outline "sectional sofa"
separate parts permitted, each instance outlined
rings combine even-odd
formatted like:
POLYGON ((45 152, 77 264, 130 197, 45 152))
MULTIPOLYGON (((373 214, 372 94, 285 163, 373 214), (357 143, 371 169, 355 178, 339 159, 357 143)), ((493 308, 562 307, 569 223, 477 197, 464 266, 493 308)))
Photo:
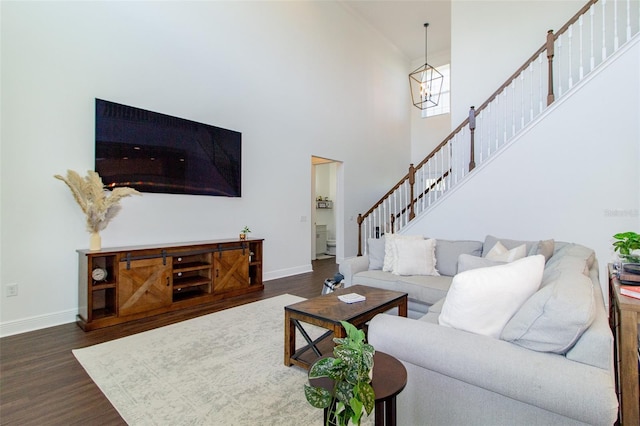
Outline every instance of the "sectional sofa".
POLYGON ((550 240, 522 241, 487 236, 484 241, 458 241, 429 239, 422 236, 388 235, 380 239, 368 241, 367 255, 345 260, 340 266, 347 287, 358 284, 407 292, 409 296, 409 318, 385 314, 376 316, 369 324, 368 341, 378 350, 392 355, 402 361, 408 372, 407 388, 398 396, 398 425, 611 425, 616 421, 618 409, 613 366, 613 342, 598 276, 598 265, 593 250, 577 244, 550 240))

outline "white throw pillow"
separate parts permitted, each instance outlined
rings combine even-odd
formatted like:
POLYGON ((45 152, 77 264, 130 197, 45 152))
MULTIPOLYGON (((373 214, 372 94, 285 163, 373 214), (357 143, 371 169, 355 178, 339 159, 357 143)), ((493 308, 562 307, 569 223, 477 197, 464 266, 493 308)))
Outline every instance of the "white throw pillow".
POLYGON ((420 240, 406 239, 396 239, 396 257, 392 273, 396 275, 440 275, 436 269, 435 247, 437 243, 435 239, 420 240))
POLYGON ((394 264, 396 257, 396 240, 403 239, 424 240, 424 237, 418 235, 410 236, 412 235, 385 234, 385 250, 384 257, 383 266, 382 270, 388 272, 392 272, 394 268, 394 264))
POLYGON ((510 250, 507 249, 502 243, 498 241, 486 255, 486 259, 495 261, 512 262, 516 260, 524 258, 527 254, 526 250, 526 246, 527 245, 523 244, 510 250))
POLYGON ((545 260, 543 255, 534 255, 502 265, 466 271, 455 275, 443 305, 439 320, 440 325, 446 326, 492 337, 498 338, 506 324, 530 296, 537 291, 541 283, 545 260))

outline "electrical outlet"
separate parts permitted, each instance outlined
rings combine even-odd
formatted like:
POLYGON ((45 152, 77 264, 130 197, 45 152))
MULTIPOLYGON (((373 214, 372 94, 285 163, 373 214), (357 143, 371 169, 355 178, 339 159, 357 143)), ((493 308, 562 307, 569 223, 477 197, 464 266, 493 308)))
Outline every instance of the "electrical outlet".
POLYGON ((7 284, 6 287, 6 296, 8 297, 17 296, 18 294, 18 285, 17 283, 13 283, 11 284, 7 284))

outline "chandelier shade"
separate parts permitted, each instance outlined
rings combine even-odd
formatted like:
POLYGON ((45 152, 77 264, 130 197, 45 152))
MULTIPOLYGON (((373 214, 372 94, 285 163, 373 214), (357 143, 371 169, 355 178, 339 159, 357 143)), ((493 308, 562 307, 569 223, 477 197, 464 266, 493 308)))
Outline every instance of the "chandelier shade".
POLYGON ((443 75, 432 66, 428 64, 427 57, 427 28, 429 24, 425 22, 425 64, 413 71, 409 76, 411 95, 413 105, 419 109, 424 110, 428 108, 437 106, 439 101, 444 79, 443 75))

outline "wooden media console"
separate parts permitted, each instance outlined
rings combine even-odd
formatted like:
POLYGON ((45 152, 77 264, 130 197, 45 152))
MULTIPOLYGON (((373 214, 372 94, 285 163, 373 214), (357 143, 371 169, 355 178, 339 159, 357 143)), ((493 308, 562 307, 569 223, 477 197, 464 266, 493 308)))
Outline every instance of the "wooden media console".
POLYGON ((95 251, 79 250, 79 311, 77 322, 82 329, 87 331, 211 302, 251 292, 263 290, 262 275, 262 238, 241 240, 221 240, 112 248, 107 248, 95 251))

